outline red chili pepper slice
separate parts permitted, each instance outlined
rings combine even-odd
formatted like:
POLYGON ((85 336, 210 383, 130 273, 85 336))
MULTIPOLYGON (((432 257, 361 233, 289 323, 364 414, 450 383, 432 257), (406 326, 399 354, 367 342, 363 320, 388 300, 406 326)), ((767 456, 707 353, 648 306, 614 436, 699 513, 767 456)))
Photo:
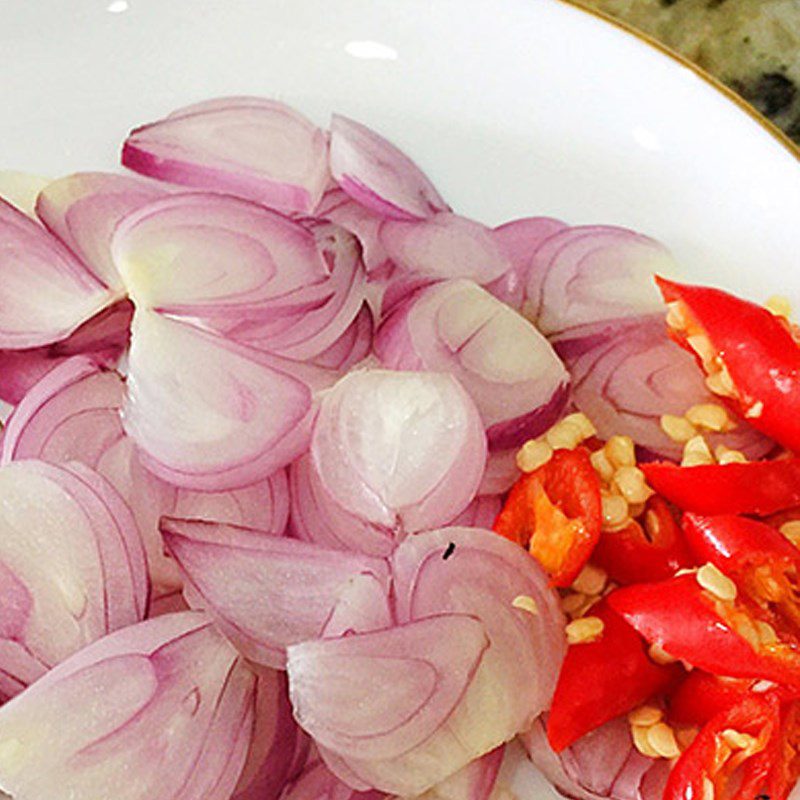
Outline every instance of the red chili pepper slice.
POLYGON ((700 561, 709 561, 734 580, 742 591, 770 617, 770 622, 779 626, 787 636, 800 637, 800 551, 774 528, 759 521, 733 515, 705 516, 686 514, 683 521, 685 536, 700 561))
POLYGON ((800 348, 787 321, 763 307, 714 288, 680 284, 656 278, 666 303, 679 303, 679 313, 668 316, 672 335, 681 345, 694 352, 707 373, 724 375, 726 370, 733 385, 729 400, 751 424, 791 450, 800 450, 800 348), (701 339, 692 337, 706 337, 707 345, 701 339))
POLYGON ((591 463, 589 451, 582 447, 573 450, 559 449, 546 464, 533 472, 522 476, 512 488, 505 504, 494 524, 495 532, 527 548, 550 575, 552 584, 559 587, 569 587, 588 560, 600 536, 602 513, 599 479, 591 463))
POLYGON ((773 800, 785 800, 789 795, 800 777, 800 702, 783 703, 781 707, 780 732, 779 739, 773 750, 775 764, 765 793, 773 800))
POLYGON ((591 610, 591 616, 600 618, 604 624, 603 633, 597 641, 571 645, 562 666, 547 723, 547 733, 550 744, 556 752, 560 752, 584 735, 613 719, 632 710, 650 698, 668 691, 680 678, 682 670, 678 664, 658 665, 648 657, 646 643, 604 600, 591 610))
MULTIPOLYGON (((776 760, 781 739, 781 725, 780 704, 777 696, 751 694, 732 707, 718 714, 708 722, 671 769, 662 800, 702 800, 709 797, 730 800, 752 800, 775 783, 776 760)), ((784 800, 778 796, 770 794, 771 800, 784 800)))
POLYGON ((732 677, 764 679, 800 689, 800 651, 793 643, 782 640, 774 641, 774 629, 768 637, 764 630, 764 621, 756 616, 753 609, 739 601, 722 601, 699 585, 694 575, 684 575, 659 583, 640 584, 619 589, 608 596, 611 607, 620 614, 647 640, 658 645, 668 654, 709 672, 732 677))
POLYGON ((655 462, 640 465, 649 485, 659 494, 683 510, 706 514, 720 514, 731 513, 765 515, 800 505, 800 458, 779 459, 781 460, 682 467, 666 462, 655 462))
POLYGON ((764 516, 761 520, 773 527, 779 528, 786 523, 800 520, 800 507, 796 507, 787 508, 777 512, 764 516))
POLYGON ((613 581, 623 585, 664 580, 673 576, 678 569, 693 565, 695 560, 684 540, 683 533, 665 500, 657 495, 650 498, 645 509, 643 525, 635 520, 620 531, 603 531, 592 556, 593 562, 602 567, 613 581))
POLYGON ((692 670, 669 696, 669 718, 671 722, 681 725, 704 725, 717 715, 736 705, 751 692, 753 686, 759 682, 753 679, 721 677, 701 670, 692 670))

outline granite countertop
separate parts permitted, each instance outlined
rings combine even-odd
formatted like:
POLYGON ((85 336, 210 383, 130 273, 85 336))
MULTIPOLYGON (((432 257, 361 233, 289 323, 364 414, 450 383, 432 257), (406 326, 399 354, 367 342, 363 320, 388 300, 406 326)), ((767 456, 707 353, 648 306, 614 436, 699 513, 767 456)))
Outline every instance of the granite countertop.
POLYGON ((785 131, 791 138, 800 144, 800 0, 581 0, 585 5, 598 9, 638 27, 689 58, 720 79, 785 131))

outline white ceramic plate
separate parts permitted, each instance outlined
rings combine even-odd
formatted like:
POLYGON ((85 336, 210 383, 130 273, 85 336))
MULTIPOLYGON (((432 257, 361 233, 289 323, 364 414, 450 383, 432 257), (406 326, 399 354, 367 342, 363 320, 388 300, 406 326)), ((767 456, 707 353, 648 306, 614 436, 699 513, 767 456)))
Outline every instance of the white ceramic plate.
MULTIPOLYGON (((668 243, 692 275, 735 287, 758 300, 779 291, 800 302, 800 160, 783 143, 697 74, 641 40, 559 0, 79 0, 4 0, 0 5, 0 51, 4 63, 0 83, 0 166, 49 174, 115 166, 118 149, 128 129, 188 102, 222 94, 264 94, 288 100, 323 124, 334 109, 363 120, 397 142, 419 161, 455 209, 493 224, 525 213, 555 215, 573 223, 599 222, 629 225, 668 243)), ((541 787, 529 799, 550 795, 541 787)))

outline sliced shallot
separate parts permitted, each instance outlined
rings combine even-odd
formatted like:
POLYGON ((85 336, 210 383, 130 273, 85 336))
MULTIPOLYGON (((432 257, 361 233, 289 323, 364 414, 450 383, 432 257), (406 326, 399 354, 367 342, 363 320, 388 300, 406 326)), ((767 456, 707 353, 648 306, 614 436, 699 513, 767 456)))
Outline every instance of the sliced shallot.
POLYGON ((394 145, 364 125, 346 117, 334 114, 331 121, 330 156, 331 173, 341 188, 356 201, 370 211, 386 218, 403 220, 424 218, 449 209, 430 181, 413 161, 394 145))
POLYGON ((669 772, 669 763, 648 758, 637 751, 632 741, 630 725, 625 718, 619 718, 588 734, 560 754, 554 753, 548 743, 544 724, 540 719, 522 739, 531 761, 541 772, 563 795, 581 800, 661 800, 664 783, 669 772))
POLYGON ((24 349, 48 344, 66 338, 81 325, 117 298, 102 285, 69 250, 37 223, 13 206, 0 199, 0 238, 3 242, 0 258, 3 279, 0 283, 0 348, 24 349))
POLYGON ((168 512, 174 517, 201 519, 223 522, 261 529, 279 536, 285 532, 289 514, 290 495, 286 470, 279 469, 267 478, 251 485, 222 492, 196 492, 184 489, 177 490, 175 503, 168 512))
POLYGON ((200 604, 211 613, 220 627, 247 657, 258 663, 277 668, 285 666, 285 646, 319 636, 339 600, 353 578, 363 573, 375 575, 388 590, 388 573, 384 561, 362 555, 324 549, 292 539, 276 537, 261 531, 221 524, 165 518, 162 522, 162 531, 167 548, 179 565, 191 591, 187 596, 191 605, 200 604))
POLYGON ((438 283, 419 290, 397 307, 382 324, 376 337, 375 351, 385 365, 397 369, 423 369, 449 372, 459 379, 477 405, 487 432, 490 449, 509 449, 539 435, 551 427, 561 415, 568 400, 569 375, 547 340, 522 316, 471 281, 458 280, 438 283))
POLYGON ((255 691, 253 734, 246 762, 231 800, 277 800, 286 784, 297 776, 298 768, 298 755, 304 756, 309 746, 309 739, 299 728, 293 717, 288 695, 288 686, 285 674, 273 670, 258 670, 255 691))
POLYGON ((381 370, 366 370, 348 374, 323 398, 312 438, 311 455, 322 486, 343 509, 387 530, 414 531, 445 523, 463 510, 472 499, 482 476, 486 455, 485 436, 474 404, 452 376, 433 373, 393 372, 381 370))
POLYGON ((323 762, 317 758, 307 764, 296 780, 287 786, 283 795, 283 800, 382 800, 386 794, 374 790, 360 791, 354 789, 334 775, 323 762))
POLYGON ((520 475, 520 471, 516 463, 516 457, 519 448, 514 448, 490 452, 488 457, 485 471, 478 491, 479 495, 495 495, 505 493, 520 475))
POLYGON ((367 555, 381 557, 389 555, 396 544, 394 531, 369 522, 347 511, 332 498, 322 484, 309 454, 305 454, 290 467, 291 505, 291 526, 293 534, 300 539, 317 544, 323 547, 361 552, 367 555))
MULTIPOLYGON (((445 618, 449 615, 461 615, 480 621, 490 643, 462 696, 442 724, 418 746, 392 756, 378 757, 345 740, 329 741, 337 758, 333 759, 323 750, 328 766, 345 781, 352 774, 361 784, 404 796, 421 794, 528 728, 549 702, 564 653, 563 620, 555 595, 538 565, 520 548, 485 530, 465 528, 445 528, 435 531, 417 533, 401 543, 391 558, 394 581, 394 606, 398 622, 445 618), (520 596, 536 608, 536 614, 513 603, 520 596)), ((381 689, 376 686, 370 706, 381 703, 381 689)), ((292 652, 290 648, 290 682, 292 678, 292 652)), ((333 708, 319 712, 334 715, 333 708)))
POLYGON ((493 795, 493 791, 503 759, 505 747, 501 746, 476 759, 423 794, 417 796, 416 800, 487 800, 493 795))
POLYGON ((102 366, 111 368, 117 365, 129 342, 129 328, 133 310, 128 300, 122 300, 97 314, 81 325, 67 338, 51 344, 28 349, 0 349, 0 398, 12 404, 18 404, 28 391, 51 370, 76 355, 84 354, 102 366))
POLYGON ((55 466, 32 460, 4 466, 0 469, 0 588, 0 695, 11 696, 81 648, 112 631, 136 623, 144 617, 148 591, 145 558, 131 513, 107 482, 81 465, 55 466))
POLYGON ((477 496, 459 515, 448 523, 456 527, 469 527, 491 529, 493 524, 503 505, 503 498, 499 495, 485 495, 477 496))
POLYGON ((175 490, 145 470, 140 463, 132 442, 124 433, 120 413, 125 393, 124 382, 118 373, 102 369, 89 357, 77 356, 62 363, 31 388, 12 413, 3 436, 0 462, 5 464, 22 459, 36 458, 51 463, 78 461, 98 471, 111 483, 132 511, 147 554, 149 571, 157 594, 174 589, 180 585, 176 567, 164 554, 157 519, 175 505, 175 490))
POLYGON ((35 206, 38 195, 50 182, 49 178, 23 172, 10 170, 0 170, 0 197, 30 217, 35 216, 35 206))
POLYGON ((226 335, 256 348, 297 360, 315 360, 320 356, 324 364, 327 351, 337 346, 364 307, 366 300, 366 277, 357 240, 343 228, 327 222, 306 222, 306 226, 313 234, 317 257, 322 259, 329 273, 325 281, 317 282, 287 296, 262 312, 226 327, 226 335))
POLYGON ((168 513, 185 517, 205 517, 216 521, 250 525, 268 530, 277 535, 284 532, 288 517, 289 495, 286 474, 282 469, 263 481, 240 489, 221 492, 197 492, 171 487, 143 468, 132 442, 124 433, 120 412, 124 399, 124 382, 118 373, 102 370, 87 357, 74 357, 54 369, 28 393, 9 418, 0 449, 0 464, 32 457, 55 463, 77 460, 95 469, 108 479, 133 511, 147 554, 151 577, 158 593, 180 587, 180 580, 174 562, 165 555, 158 527, 159 517, 168 513))
POLYGON ((313 363, 322 367, 343 372, 348 370, 361 362, 368 357, 372 349, 374 330, 374 317, 370 306, 365 302, 350 324, 333 344, 313 357, 313 363))
POLYGON ((220 491, 248 485, 263 478, 295 459, 307 446, 310 435, 315 389, 320 389, 335 377, 320 369, 259 352, 153 312, 137 312, 133 321, 126 403, 123 412, 125 429, 141 449, 142 462, 162 479, 185 488, 208 491, 220 491))
POLYGON ((310 212, 317 203, 328 180, 326 135, 302 115, 280 102, 261 98, 232 97, 217 99, 176 111, 162 120, 134 129, 123 146, 122 163, 137 172, 164 181, 235 195, 287 211, 310 212))
POLYGON ((296 290, 326 279, 329 270, 311 232, 301 225, 278 212, 248 201, 228 196, 197 192, 171 195, 147 204, 125 217, 115 230, 112 241, 112 254, 115 265, 137 307, 157 309, 164 313, 193 320, 215 329, 237 323, 246 313, 253 313, 296 290))
POLYGON ((111 258, 111 239, 116 226, 124 216, 142 206, 166 195, 167 191, 157 185, 125 176, 106 173, 95 172, 74 174, 49 183, 39 195, 36 205, 36 213, 48 229, 75 253, 103 284, 112 290, 124 290, 122 282, 111 258))
POLYGON ((362 759, 390 759, 412 750, 434 734, 450 715, 470 683, 488 644, 482 623, 472 616, 452 613, 406 623, 389 629, 301 643, 289 647, 287 664, 292 702, 298 722, 318 743, 339 753, 355 754, 362 759))
POLYGON ((527 217, 511 221, 495 228, 493 234, 512 265, 509 270, 486 287, 496 297, 519 312, 524 306, 529 273, 534 253, 546 239, 564 229, 568 226, 559 220, 547 217, 527 217))
POLYGON ((380 242, 378 233, 383 217, 369 210, 355 201, 340 188, 332 188, 325 192, 314 212, 315 217, 332 221, 354 234, 358 239, 361 245, 364 263, 369 273, 386 265, 388 257, 380 242))
MULTIPOLYGON (((630 436, 638 446, 661 456, 680 459, 683 447, 669 438, 660 427, 660 417, 666 413, 682 417, 693 405, 715 402, 707 387, 691 356, 678 348, 666 336, 662 313, 583 326, 555 339, 554 346, 569 369, 573 380, 573 400, 576 406, 592 420, 601 438, 622 434, 630 436)), ((772 448, 772 443, 743 422, 739 422, 738 427, 730 433, 709 435, 711 445, 721 442, 754 458, 762 456, 772 448)))
POLYGON ((387 220, 382 223, 379 233, 380 241, 390 259, 404 270, 434 279, 465 278, 481 284, 491 283, 512 269, 512 262, 490 229, 473 220, 450 213, 441 213, 429 219, 419 221, 387 220))
POLYGON ((113 797, 119 800, 228 800, 236 785, 251 741, 255 677, 203 613, 186 612, 160 617, 112 634, 77 653, 0 709, 0 787, 18 800, 69 797, 73 800, 94 800, 113 797))
POLYGON ((627 229, 607 226, 578 226, 555 233, 536 249, 528 274, 525 312, 545 334, 550 335, 564 332, 580 325, 661 311, 658 294, 652 279, 653 274, 675 274, 676 266, 669 252, 658 242, 627 229))

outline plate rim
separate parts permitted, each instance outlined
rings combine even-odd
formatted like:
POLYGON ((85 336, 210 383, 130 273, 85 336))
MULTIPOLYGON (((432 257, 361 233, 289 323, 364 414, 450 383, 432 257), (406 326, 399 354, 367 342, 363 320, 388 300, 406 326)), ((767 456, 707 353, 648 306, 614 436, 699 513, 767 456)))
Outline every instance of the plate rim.
POLYGON ((596 8, 585 5, 581 0, 556 0, 561 4, 593 17, 631 36, 692 72, 710 87, 736 106, 754 121, 795 159, 800 163, 800 144, 796 143, 774 123, 758 111, 738 94, 713 75, 691 60, 654 37, 630 24, 596 8))

